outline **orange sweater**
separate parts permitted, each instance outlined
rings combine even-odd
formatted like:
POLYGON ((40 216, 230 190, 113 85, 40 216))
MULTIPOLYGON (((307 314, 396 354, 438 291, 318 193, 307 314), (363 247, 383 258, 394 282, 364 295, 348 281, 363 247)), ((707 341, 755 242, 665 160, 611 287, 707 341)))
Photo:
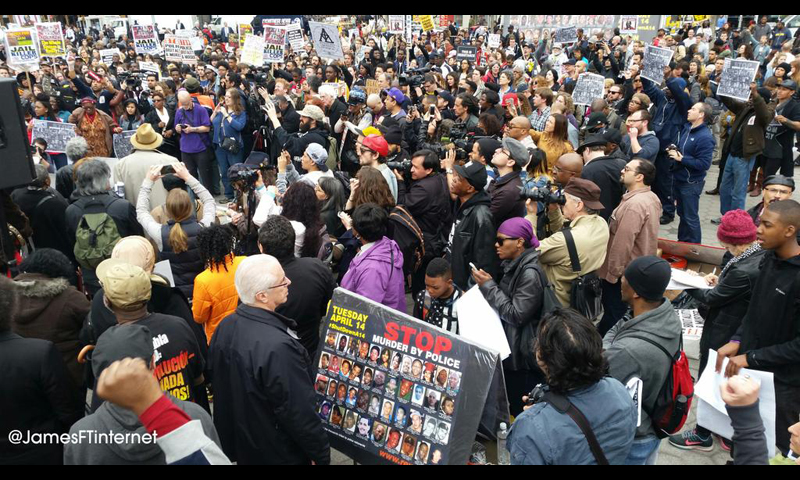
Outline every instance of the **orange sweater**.
POLYGON ((234 281, 237 267, 246 257, 240 256, 235 257, 231 255, 226 262, 227 271, 224 267, 217 270, 206 269, 195 278, 192 309, 195 322, 205 326, 206 337, 209 344, 218 325, 229 315, 235 311, 239 300, 234 281))

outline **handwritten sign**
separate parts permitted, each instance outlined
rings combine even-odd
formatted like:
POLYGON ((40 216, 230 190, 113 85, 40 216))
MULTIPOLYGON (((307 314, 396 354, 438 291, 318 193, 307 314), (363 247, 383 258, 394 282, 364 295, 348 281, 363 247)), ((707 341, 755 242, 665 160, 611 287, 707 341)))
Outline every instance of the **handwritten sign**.
POLYGON ((500 47, 501 42, 501 38, 499 34, 490 34, 488 38, 488 47, 494 49, 500 47))
POLYGON ((248 65, 255 66, 261 66, 264 62, 264 38, 256 35, 248 34, 241 55, 241 62, 248 65))

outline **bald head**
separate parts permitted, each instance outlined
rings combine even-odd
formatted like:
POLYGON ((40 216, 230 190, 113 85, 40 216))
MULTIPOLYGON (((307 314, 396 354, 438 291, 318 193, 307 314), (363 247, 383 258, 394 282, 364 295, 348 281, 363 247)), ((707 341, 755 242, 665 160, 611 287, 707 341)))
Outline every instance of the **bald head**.
POLYGON ((186 108, 190 107, 192 103, 192 99, 190 94, 186 91, 184 90, 180 90, 177 95, 179 103, 181 107, 186 108))
POLYGON ((524 138, 530 135, 531 124, 528 118, 524 116, 518 116, 513 118, 508 124, 508 136, 515 139, 522 142, 524 138))
POLYGON ((370 94, 367 99, 367 106, 371 109, 376 110, 374 109, 379 109, 382 104, 381 100, 380 95, 376 94, 370 94))
POLYGON ((582 169, 584 164, 583 159, 579 154, 575 153, 568 153, 563 155, 558 159, 557 164, 560 169, 566 169, 576 173, 578 176, 582 173, 582 169))
POLYGON ((600 98, 598 98, 593 101, 590 106, 592 112, 603 112, 608 108, 608 104, 607 103, 604 99, 600 98))

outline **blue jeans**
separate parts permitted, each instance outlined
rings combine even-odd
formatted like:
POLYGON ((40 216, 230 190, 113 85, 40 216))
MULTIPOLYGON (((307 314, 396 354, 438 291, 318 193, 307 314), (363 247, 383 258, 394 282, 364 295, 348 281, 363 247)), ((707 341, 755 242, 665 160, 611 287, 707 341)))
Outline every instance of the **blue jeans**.
POLYGON ((228 169, 233 165, 243 162, 244 154, 244 149, 240 149, 239 152, 235 155, 222 148, 218 145, 215 145, 216 158, 219 165, 219 170, 224 188, 224 195, 229 199, 234 198, 234 192, 228 177, 228 169))
POLYGON ((625 463, 627 465, 655 465, 658 457, 658 452, 661 440, 654 436, 649 436, 634 440, 634 441, 625 463))
POLYGON ((692 243, 701 243, 702 233, 700 225, 699 212, 699 202, 704 182, 702 179, 692 183, 681 181, 675 181, 673 187, 673 195, 677 202, 677 213, 680 218, 680 222, 678 232, 678 241, 692 243))
POLYGON ((731 210, 741 209, 745 210, 745 200, 750 173, 755 163, 755 156, 749 159, 742 158, 729 155, 727 159, 720 186, 720 213, 723 215, 731 210))
POLYGON ((676 213, 675 204, 675 198, 673 190, 673 176, 670 168, 674 162, 664 151, 660 151, 655 160, 656 174, 655 182, 653 186, 653 191, 659 198, 662 204, 663 214, 673 219, 676 213))

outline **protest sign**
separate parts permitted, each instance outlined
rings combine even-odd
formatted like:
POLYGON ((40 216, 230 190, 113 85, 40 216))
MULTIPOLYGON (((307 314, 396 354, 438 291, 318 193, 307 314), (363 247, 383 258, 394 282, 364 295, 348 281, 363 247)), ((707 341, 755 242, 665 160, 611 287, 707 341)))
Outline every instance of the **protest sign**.
POLYGON ((270 25, 273 26, 284 26, 295 23, 301 24, 303 20, 303 15, 287 15, 282 17, 268 17, 262 19, 262 26, 270 25))
POLYGON ((153 62, 149 62, 139 61, 139 67, 140 71, 145 72, 154 73, 158 75, 159 81, 161 77, 160 74, 160 70, 159 65, 153 62))
POLYGON ((438 22, 438 26, 442 29, 449 27, 449 25, 455 21, 455 16, 453 15, 439 15, 438 22))
POLYGON ((331 446, 363 464, 466 464, 471 454, 473 440, 479 427, 482 432, 496 432, 499 423, 508 420, 501 363, 497 354, 458 336, 375 302, 340 288, 335 291, 323 323, 324 341, 315 358, 315 385, 318 400, 317 411, 330 440, 331 446))
POLYGON ((467 60, 474 63, 477 57, 477 47, 465 46, 458 46, 457 49, 457 59, 459 62, 463 60, 467 60))
POLYGON ((193 50, 193 51, 198 52, 204 50, 204 45, 203 40, 199 37, 194 36, 190 37, 191 46, 193 50))
POLYGON ((248 34, 241 55, 241 62, 245 64, 258 67, 263 65, 264 61, 264 55, 265 51, 264 46, 264 38, 256 35, 248 34))
POLYGON ((367 79, 366 82, 365 91, 367 95, 375 94, 379 94, 380 93, 380 89, 378 81, 373 79, 367 79))
POLYGON ((488 44, 489 48, 493 48, 492 49, 500 47, 501 41, 501 36, 498 34, 490 34, 488 38, 488 44))
POLYGON ((751 92, 750 85, 754 80, 759 68, 759 63, 755 61, 751 61, 743 59, 734 59, 726 58, 722 74, 717 91, 717 96, 724 96, 736 99, 742 101, 748 101, 751 92))
POLYGON ((77 126, 73 124, 40 120, 34 120, 34 124, 31 139, 33 140, 40 138, 44 139, 47 143, 47 151, 64 152, 66 149, 66 145, 69 140, 77 136, 74 129, 77 126))
POLYGON ((133 150, 133 146, 130 140, 136 133, 136 130, 131 130, 127 131, 124 131, 118 134, 113 134, 113 143, 114 153, 117 158, 121 159, 131 154, 133 150))
POLYGON ((632 35, 637 33, 638 27, 638 15, 627 15, 623 16, 620 16, 620 33, 623 35, 632 35))
POLYGON ((338 26, 315 22, 309 22, 312 39, 314 47, 320 57, 335 60, 343 60, 344 58, 338 28, 338 26))
POLYGON ((113 62, 113 55, 120 55, 120 50, 115 48, 113 49, 101 49, 100 54, 102 62, 107 65, 111 65, 113 62))
POLYGON ((286 32, 287 40, 291 47, 294 52, 299 52, 304 49, 305 44, 305 40, 304 38, 301 24, 297 23, 293 23, 286 26, 286 32))
POLYGON ((282 63, 284 60, 286 40, 286 30, 284 27, 276 26, 263 26, 264 50, 264 63, 282 63))
POLYGON ((39 55, 38 54, 37 46, 33 39, 33 29, 6 30, 5 46, 8 64, 16 69, 26 71, 36 70, 38 66, 39 55))
POLYGON ((40 23, 35 26, 36 30, 40 55, 43 57, 66 57, 66 52, 65 43, 60 21, 51 23, 40 23))
POLYGON ((600 75, 588 73, 582 73, 579 77, 572 95, 574 103, 577 105, 584 105, 589 106, 594 100, 603 98, 605 78, 600 75))
POLYGON ((405 15, 389 15, 389 34, 405 34, 405 15))
POLYGON ((253 27, 249 24, 241 24, 241 22, 238 26, 239 30, 239 34, 240 46, 243 49, 245 41, 247 35, 253 33, 253 27))
POLYGON ((173 35, 166 35, 163 44, 165 59, 171 62, 180 62, 188 64, 194 64, 197 62, 197 58, 192 48, 190 39, 173 35))
POLYGON ((426 32, 430 31, 434 29, 434 23, 431 15, 420 15, 419 18, 420 23, 423 31, 426 32))
POLYGON ((664 68, 668 66, 672 58, 674 52, 670 49, 657 47, 650 45, 646 45, 641 76, 655 82, 659 87, 664 80, 664 68))
POLYGON ((573 26, 569 26, 564 28, 560 28, 555 31, 555 35, 554 42, 560 44, 566 44, 573 43, 577 42, 577 27, 573 26))
POLYGON ((503 15, 503 26, 512 26, 529 41, 551 37, 551 32, 564 27, 582 28, 587 35, 591 35, 595 32, 602 31, 607 39, 614 35, 614 29, 618 27, 619 16, 615 15, 538 15, 503 15))
POLYGON ((133 34, 135 53, 144 55, 149 54, 157 54, 160 50, 155 30, 152 25, 132 25, 131 28, 133 34))
POLYGON ((228 36, 227 43, 233 47, 238 46, 239 44, 239 36, 237 33, 231 32, 228 36))

